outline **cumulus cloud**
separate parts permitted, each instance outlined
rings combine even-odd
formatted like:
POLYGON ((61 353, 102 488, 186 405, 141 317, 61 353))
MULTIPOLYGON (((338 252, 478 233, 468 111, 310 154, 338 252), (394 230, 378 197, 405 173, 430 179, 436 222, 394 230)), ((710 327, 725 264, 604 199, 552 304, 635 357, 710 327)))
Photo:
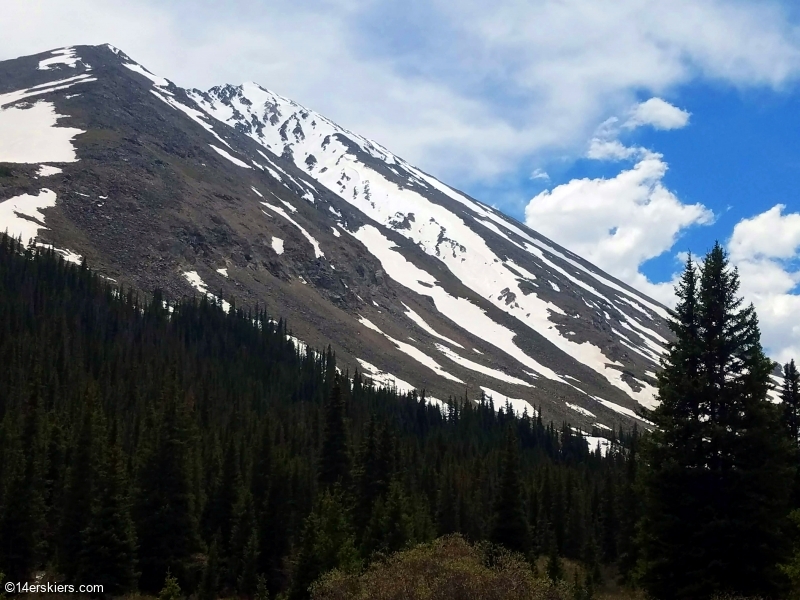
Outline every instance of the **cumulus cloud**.
MULTIPOLYGON (((725 0, 675 0, 665 3, 636 0, 542 0, 538 2, 458 0, 393 0, 382 2, 354 0, 272 0, 231 0, 225 3, 141 0, 113 3, 96 0, 5 0, 2 16, 13 24, 0 39, 0 58, 10 58, 68 44, 112 42, 152 70, 184 86, 199 87, 253 80, 319 111, 348 128, 373 138, 400 155, 459 187, 476 180, 487 182, 518 171, 522 165, 554 155, 580 155, 603 115, 622 114, 641 94, 660 96, 695 79, 709 78, 740 86, 783 86, 800 73, 800 47, 795 30, 777 0, 732 3, 725 0)), ((649 100, 640 117, 659 127, 674 126, 676 114, 649 100)))
POLYGON ((660 154, 644 151, 645 155, 631 168, 610 179, 576 179, 539 194, 530 201, 525 210, 526 224, 589 260, 615 276, 666 304, 673 304, 672 283, 654 284, 639 272, 639 267, 648 260, 660 256, 672 248, 682 231, 691 226, 709 224, 715 219, 713 213, 701 204, 683 204, 662 182, 668 167, 660 154))
POLYGON ((629 147, 624 145, 617 139, 607 140, 595 137, 591 141, 586 156, 591 159, 598 160, 620 160, 627 159, 640 154, 644 151, 640 148, 629 147))
POLYGON ((755 304, 758 313, 764 343, 770 355, 782 363, 792 358, 800 359, 800 294, 797 290, 800 283, 800 213, 784 213, 786 206, 780 204, 751 218, 744 219, 735 226, 727 245, 731 261, 739 270, 744 297, 755 304))
POLYGON ((649 125, 656 129, 665 130, 677 129, 685 127, 689 123, 690 113, 675 106, 667 102, 660 98, 654 97, 636 105, 631 111, 630 117, 625 124, 625 127, 631 129, 642 126, 649 125))
POLYGON ((733 260, 737 260, 757 258, 774 259, 790 259, 796 257, 800 246, 800 213, 782 214, 787 206, 779 204, 769 210, 754 217, 740 221, 734 228, 729 244, 729 251, 733 260))

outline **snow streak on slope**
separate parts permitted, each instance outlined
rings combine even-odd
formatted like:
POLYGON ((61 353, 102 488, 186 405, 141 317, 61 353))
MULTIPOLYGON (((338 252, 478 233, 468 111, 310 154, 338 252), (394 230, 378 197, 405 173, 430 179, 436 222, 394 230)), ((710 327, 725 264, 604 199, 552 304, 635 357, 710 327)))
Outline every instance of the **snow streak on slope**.
POLYGON ((123 66, 147 78, 155 85, 159 87, 169 87, 170 82, 166 79, 153 74, 137 63, 125 63, 123 66))
POLYGON ((228 152, 212 144, 208 145, 216 152, 223 157, 237 166, 247 169, 253 168, 239 159, 233 156, 228 152))
MULTIPOLYGON (((427 324, 421 316, 404 304, 403 305, 406 310, 406 315, 418 326, 429 334, 454 346, 459 348, 464 349, 464 346, 438 333, 431 327, 427 324)), ((339 236, 338 231, 334 229, 334 235, 339 236)))
POLYGON ((0 107, 15 103, 29 97, 47 94, 57 91, 68 89, 80 83, 87 83, 97 81, 97 79, 87 74, 82 74, 73 77, 37 85, 29 88, 6 93, 0 94, 0 107))
POLYGON ((384 336, 391 342, 401 351, 417 362, 430 369, 443 378, 452 381, 460 383, 465 383, 461 379, 447 372, 432 358, 412 345, 394 338, 385 333, 373 323, 364 317, 360 317, 359 320, 364 326, 384 336))
POLYGON ((436 348, 449 359, 465 368, 488 376, 501 381, 515 385, 527 387, 534 387, 533 385, 521 379, 509 375, 501 371, 483 365, 462 357, 444 345, 436 343, 436 348))
POLYGON ((370 363, 362 359, 357 360, 364 374, 370 378, 376 385, 396 390, 401 394, 409 393, 414 391, 415 387, 409 383, 379 369, 370 363))
MULTIPOLYGON (((261 202, 266 208, 280 215, 297 228, 298 228, 301 233, 311 244, 314 250, 315 258, 321 258, 325 256, 321 249, 319 242, 312 236, 284 210, 281 208, 266 202, 261 202)), ((283 247, 283 245, 281 241, 281 251, 283 247)))

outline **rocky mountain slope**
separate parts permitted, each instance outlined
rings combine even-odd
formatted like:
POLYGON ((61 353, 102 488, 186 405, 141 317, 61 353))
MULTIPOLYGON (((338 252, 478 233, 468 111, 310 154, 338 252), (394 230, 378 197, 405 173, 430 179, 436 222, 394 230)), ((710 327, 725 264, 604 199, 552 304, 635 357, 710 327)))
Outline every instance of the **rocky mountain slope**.
POLYGON ((147 291, 159 286, 174 297, 201 292, 241 305, 266 306, 270 313, 288 318, 295 337, 317 348, 331 344, 342 366, 403 388, 425 389, 433 399, 490 394, 497 405, 510 401, 517 410, 542 406, 545 417, 599 430, 639 421, 636 405, 652 406, 658 358, 668 337, 665 308, 515 220, 433 178, 376 143, 344 129, 319 114, 252 83, 189 91, 153 74, 112 45, 69 47, 0 63, 0 229, 57 248, 68 260, 86 260, 113 281, 147 291))

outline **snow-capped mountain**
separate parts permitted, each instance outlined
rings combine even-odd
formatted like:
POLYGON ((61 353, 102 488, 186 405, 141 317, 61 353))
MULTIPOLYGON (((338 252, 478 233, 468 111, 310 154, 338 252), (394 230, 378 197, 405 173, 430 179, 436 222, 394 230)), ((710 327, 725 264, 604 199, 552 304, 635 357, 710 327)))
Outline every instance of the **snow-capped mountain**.
POLYGON ((496 405, 510 401, 519 410, 542 406, 546 417, 600 429, 637 421, 636 404, 653 407, 657 362, 669 335, 662 306, 527 227, 421 171, 377 143, 350 132, 321 115, 253 83, 215 87, 207 91, 181 89, 110 46, 78 46, 0 63, 0 228, 57 248, 70 260, 83 258, 111 279, 148 291, 157 286, 172 294, 211 293, 238 304, 266 306, 273 315, 287 317, 297 338, 316 347, 332 345, 342 366, 404 389, 424 389, 433 397, 492 395, 496 405))

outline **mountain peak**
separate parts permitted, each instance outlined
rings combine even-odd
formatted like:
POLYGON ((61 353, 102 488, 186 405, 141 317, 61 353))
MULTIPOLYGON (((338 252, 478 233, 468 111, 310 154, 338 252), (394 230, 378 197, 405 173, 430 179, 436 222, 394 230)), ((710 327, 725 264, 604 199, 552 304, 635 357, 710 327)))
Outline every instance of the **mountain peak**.
POLYGON ((64 48, 0 64, 0 161, 11 166, 15 176, 0 179, 0 227, 61 249, 69 257, 85 257, 109 278, 148 292, 158 286, 174 296, 198 292, 266 309, 290 320, 295 338, 319 349, 331 344, 344 366, 401 389, 425 389, 433 398, 494 396, 496 405, 539 406, 550 416, 600 430, 639 420, 638 406, 653 407, 659 357, 669 337, 667 309, 517 221, 434 178, 377 143, 341 127, 324 116, 254 82, 218 85, 208 90, 182 89, 109 45, 64 48), (19 121, 32 106, 50 120, 19 121), (47 140, 23 152, 19 150, 30 139, 47 140))

